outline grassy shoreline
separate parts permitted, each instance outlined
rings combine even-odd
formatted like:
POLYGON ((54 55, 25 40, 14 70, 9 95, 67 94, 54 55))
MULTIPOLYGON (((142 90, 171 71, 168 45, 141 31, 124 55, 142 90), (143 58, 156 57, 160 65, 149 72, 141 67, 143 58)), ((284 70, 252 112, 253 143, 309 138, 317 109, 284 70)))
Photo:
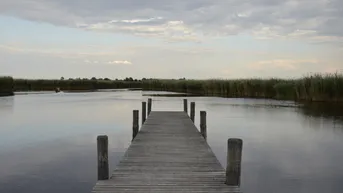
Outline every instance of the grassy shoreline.
POLYGON ((316 102, 343 102, 343 74, 330 74, 322 75, 318 74, 316 75, 307 76, 299 79, 288 80, 280 79, 248 79, 226 80, 215 79, 211 80, 163 80, 159 79, 144 81, 142 86, 144 90, 170 91, 194 94, 206 96, 214 96, 230 98, 260 98, 297 101, 316 102))
POLYGON ((113 89, 130 88, 134 88, 141 87, 141 83, 138 81, 134 81, 112 80, 93 80, 85 79, 63 80, 46 80, 42 79, 38 80, 16 79, 14 79, 14 91, 48 91, 55 90, 55 88, 59 88, 63 91, 95 91, 101 89, 113 89))
POLYGON ((322 75, 320 74, 312 75, 297 79, 246 79, 226 80, 222 79, 202 80, 184 80, 158 79, 128 80, 79 79, 63 80, 38 80, 14 79, 11 77, 0 77, 0 96, 4 95, 8 96, 17 91, 54 91, 57 87, 62 91, 95 91, 101 89, 140 89, 148 91, 168 91, 181 93, 192 96, 213 96, 229 98, 262 98, 269 99, 288 100, 306 102, 343 102, 343 74, 334 73, 322 75))
POLYGON ((14 87, 14 79, 11 77, 7 76, 3 76, 3 78, 1 75, 0 80, 0 97, 11 96, 15 95, 14 94, 13 85, 14 87))

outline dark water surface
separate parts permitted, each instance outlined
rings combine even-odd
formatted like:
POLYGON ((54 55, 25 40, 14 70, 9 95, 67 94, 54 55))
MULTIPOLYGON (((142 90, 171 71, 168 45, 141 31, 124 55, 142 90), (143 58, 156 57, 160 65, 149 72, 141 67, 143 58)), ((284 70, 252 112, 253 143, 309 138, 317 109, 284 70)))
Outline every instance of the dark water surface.
MULTIPOLYGON (((112 170, 123 155, 130 143, 132 131, 132 109, 141 109, 141 101, 146 100, 141 91, 121 91, 119 92, 63 93, 32 94, 0 98, 0 193, 75 193, 90 192, 96 181, 96 135, 107 134, 109 137, 110 165, 112 170)), ((227 139, 231 137, 243 138, 242 190, 247 193, 343 193, 343 108, 333 107, 327 105, 298 108, 294 103, 268 100, 211 98, 207 97, 188 98, 196 103, 196 125, 199 126, 199 110, 207 110, 208 141, 212 149, 222 164, 226 164, 226 148, 227 139)), ((182 110, 182 98, 174 97, 154 97, 153 110, 182 110)))

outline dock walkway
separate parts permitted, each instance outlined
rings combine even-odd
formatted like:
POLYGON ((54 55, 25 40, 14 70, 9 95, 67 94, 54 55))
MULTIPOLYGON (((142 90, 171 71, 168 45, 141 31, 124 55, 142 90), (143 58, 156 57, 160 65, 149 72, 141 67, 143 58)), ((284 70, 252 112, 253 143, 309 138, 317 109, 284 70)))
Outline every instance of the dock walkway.
POLYGON ((240 192, 238 186, 229 186, 225 184, 226 177, 225 171, 217 159, 204 138, 195 126, 189 117, 186 112, 176 112, 152 111, 127 150, 121 161, 117 166, 108 180, 101 180, 97 182, 93 190, 94 193, 98 193, 145 192, 167 193, 176 192, 200 192, 207 193, 214 192, 218 193, 225 192, 229 193, 240 192))

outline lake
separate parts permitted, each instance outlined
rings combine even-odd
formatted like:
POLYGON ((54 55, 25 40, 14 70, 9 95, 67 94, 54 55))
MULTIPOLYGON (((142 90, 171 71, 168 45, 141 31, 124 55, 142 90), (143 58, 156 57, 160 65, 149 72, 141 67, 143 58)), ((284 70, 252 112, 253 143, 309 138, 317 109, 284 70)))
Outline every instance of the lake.
MULTIPOLYGON (((67 93, 37 93, 25 94, 21 93, 14 97, 4 97, 0 99, 0 193, 77 193, 90 192, 96 181, 97 176, 96 143, 96 136, 104 134, 109 135, 109 150, 110 168, 113 169, 120 160, 130 143, 132 135, 132 110, 137 109, 141 110, 141 101, 147 101, 148 97, 141 94, 158 93, 164 92, 149 92, 120 90, 115 92, 67 93)), ((242 189, 244 193, 343 193, 343 187, 343 108, 326 105, 301 107, 292 102, 255 99, 230 99, 214 97, 194 97, 187 100, 196 102, 196 124, 199 128, 199 110, 207 110, 207 127, 208 143, 223 166, 226 164, 227 138, 243 138, 242 189)), ((153 110, 183 110, 183 97, 153 97, 153 110)))

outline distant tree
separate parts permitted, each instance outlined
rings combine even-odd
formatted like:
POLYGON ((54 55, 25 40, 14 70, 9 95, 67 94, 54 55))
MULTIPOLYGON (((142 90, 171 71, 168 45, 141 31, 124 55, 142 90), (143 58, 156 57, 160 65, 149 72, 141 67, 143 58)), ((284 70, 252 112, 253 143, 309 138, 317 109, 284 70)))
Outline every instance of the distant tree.
POLYGON ((145 81, 146 79, 147 78, 142 78, 142 81, 145 81))
POLYGON ((108 78, 104 78, 104 80, 108 81, 112 80, 108 78))
POLYGON ((61 77, 60 80, 64 80, 64 77, 61 77))
POLYGON ((133 80, 136 82, 139 80, 135 79, 133 80))
POLYGON ((116 81, 118 81, 117 77, 115 80, 116 81))
POLYGON ((97 80, 96 77, 92 77, 91 80, 97 80))
POLYGON ((73 78, 69 78, 68 80, 73 80, 73 78))

